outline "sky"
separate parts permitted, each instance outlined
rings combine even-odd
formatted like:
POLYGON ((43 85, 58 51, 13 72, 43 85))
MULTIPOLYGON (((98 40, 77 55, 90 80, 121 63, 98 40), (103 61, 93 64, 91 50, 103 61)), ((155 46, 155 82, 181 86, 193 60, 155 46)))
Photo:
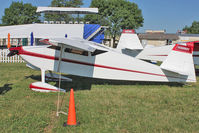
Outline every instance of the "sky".
MULTIPOLYGON (((191 25, 193 21, 199 21, 199 12, 198 10, 199 0, 128 0, 135 3, 136 3, 141 11, 142 9, 142 13, 144 20, 144 22, 143 27, 139 28, 136 32, 143 32, 146 30, 166 30, 167 33, 176 33, 178 29, 179 30, 182 30, 186 25, 189 26, 191 25)), ((4 14, 4 10, 9 7, 12 2, 13 1, 22 1, 25 3, 30 3, 34 6, 49 6, 52 0, 0 0, 1 4, 0 5, 0 17, 1 19, 4 14)), ((84 5, 81 7, 89 7, 91 2, 91 0, 83 0, 84 5)))

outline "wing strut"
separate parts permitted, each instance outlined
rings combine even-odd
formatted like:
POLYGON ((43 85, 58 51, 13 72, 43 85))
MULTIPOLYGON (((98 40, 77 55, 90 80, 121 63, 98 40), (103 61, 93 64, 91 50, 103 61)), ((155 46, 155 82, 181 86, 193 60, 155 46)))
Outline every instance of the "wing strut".
MULTIPOLYGON (((60 87, 61 89, 61 70, 60 72, 61 68, 61 64, 63 51, 63 45, 61 45, 60 53, 58 65, 58 70, 57 70, 59 74, 59 89, 60 87)), ((60 112, 61 113, 67 115, 67 113, 62 111, 60 111, 60 102, 59 104, 60 100, 60 88, 59 90, 58 93, 57 107, 57 111, 56 114, 58 117, 60 112)), ((63 102, 63 97, 62 100, 63 102)), ((62 103, 61 104, 62 106, 62 103)))

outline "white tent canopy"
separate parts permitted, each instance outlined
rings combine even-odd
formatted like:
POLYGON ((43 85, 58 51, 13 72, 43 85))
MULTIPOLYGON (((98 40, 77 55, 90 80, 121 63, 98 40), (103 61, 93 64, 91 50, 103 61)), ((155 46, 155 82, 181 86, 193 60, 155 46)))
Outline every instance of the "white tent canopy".
POLYGON ((82 8, 66 7, 38 7, 36 12, 39 13, 53 13, 68 14, 98 14, 98 8, 82 8))
POLYGON ((11 38, 30 38, 30 35, 32 31, 33 33, 35 38, 64 38, 66 34, 68 38, 74 37, 83 38, 83 34, 84 26, 83 24, 28 24, 24 25, 20 25, 6 26, 0 27, 0 38, 7 38, 9 32, 11 38))

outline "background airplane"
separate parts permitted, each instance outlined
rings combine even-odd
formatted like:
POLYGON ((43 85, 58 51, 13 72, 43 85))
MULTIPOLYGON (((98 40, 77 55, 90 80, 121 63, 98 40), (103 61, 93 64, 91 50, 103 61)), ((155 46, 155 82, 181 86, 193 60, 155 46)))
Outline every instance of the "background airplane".
MULTIPOLYGON (((167 57, 172 50, 174 48, 175 44, 171 45, 167 45, 163 46, 155 47, 147 45, 148 46, 143 47, 137 35, 138 34, 135 34, 134 30, 123 30, 117 48, 117 50, 124 54, 144 60, 151 61, 158 61, 163 62, 167 57)), ((178 44, 186 45, 193 44, 194 48, 193 49, 193 55, 194 63, 195 65, 199 65, 199 41, 194 41, 190 42, 179 42, 178 44)))

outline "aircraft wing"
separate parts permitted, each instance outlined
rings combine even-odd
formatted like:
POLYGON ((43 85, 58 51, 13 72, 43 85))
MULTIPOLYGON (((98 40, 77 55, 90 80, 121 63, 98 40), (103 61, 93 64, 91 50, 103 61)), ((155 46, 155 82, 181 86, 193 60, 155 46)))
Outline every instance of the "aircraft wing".
POLYGON ((79 38, 69 38, 71 39, 63 38, 54 38, 50 39, 43 39, 39 41, 42 42, 46 44, 58 46, 59 45, 63 45, 78 48, 76 49, 81 49, 86 51, 93 52, 96 50, 104 51, 108 51, 109 49, 109 48, 101 44, 96 43, 89 41, 79 38))

